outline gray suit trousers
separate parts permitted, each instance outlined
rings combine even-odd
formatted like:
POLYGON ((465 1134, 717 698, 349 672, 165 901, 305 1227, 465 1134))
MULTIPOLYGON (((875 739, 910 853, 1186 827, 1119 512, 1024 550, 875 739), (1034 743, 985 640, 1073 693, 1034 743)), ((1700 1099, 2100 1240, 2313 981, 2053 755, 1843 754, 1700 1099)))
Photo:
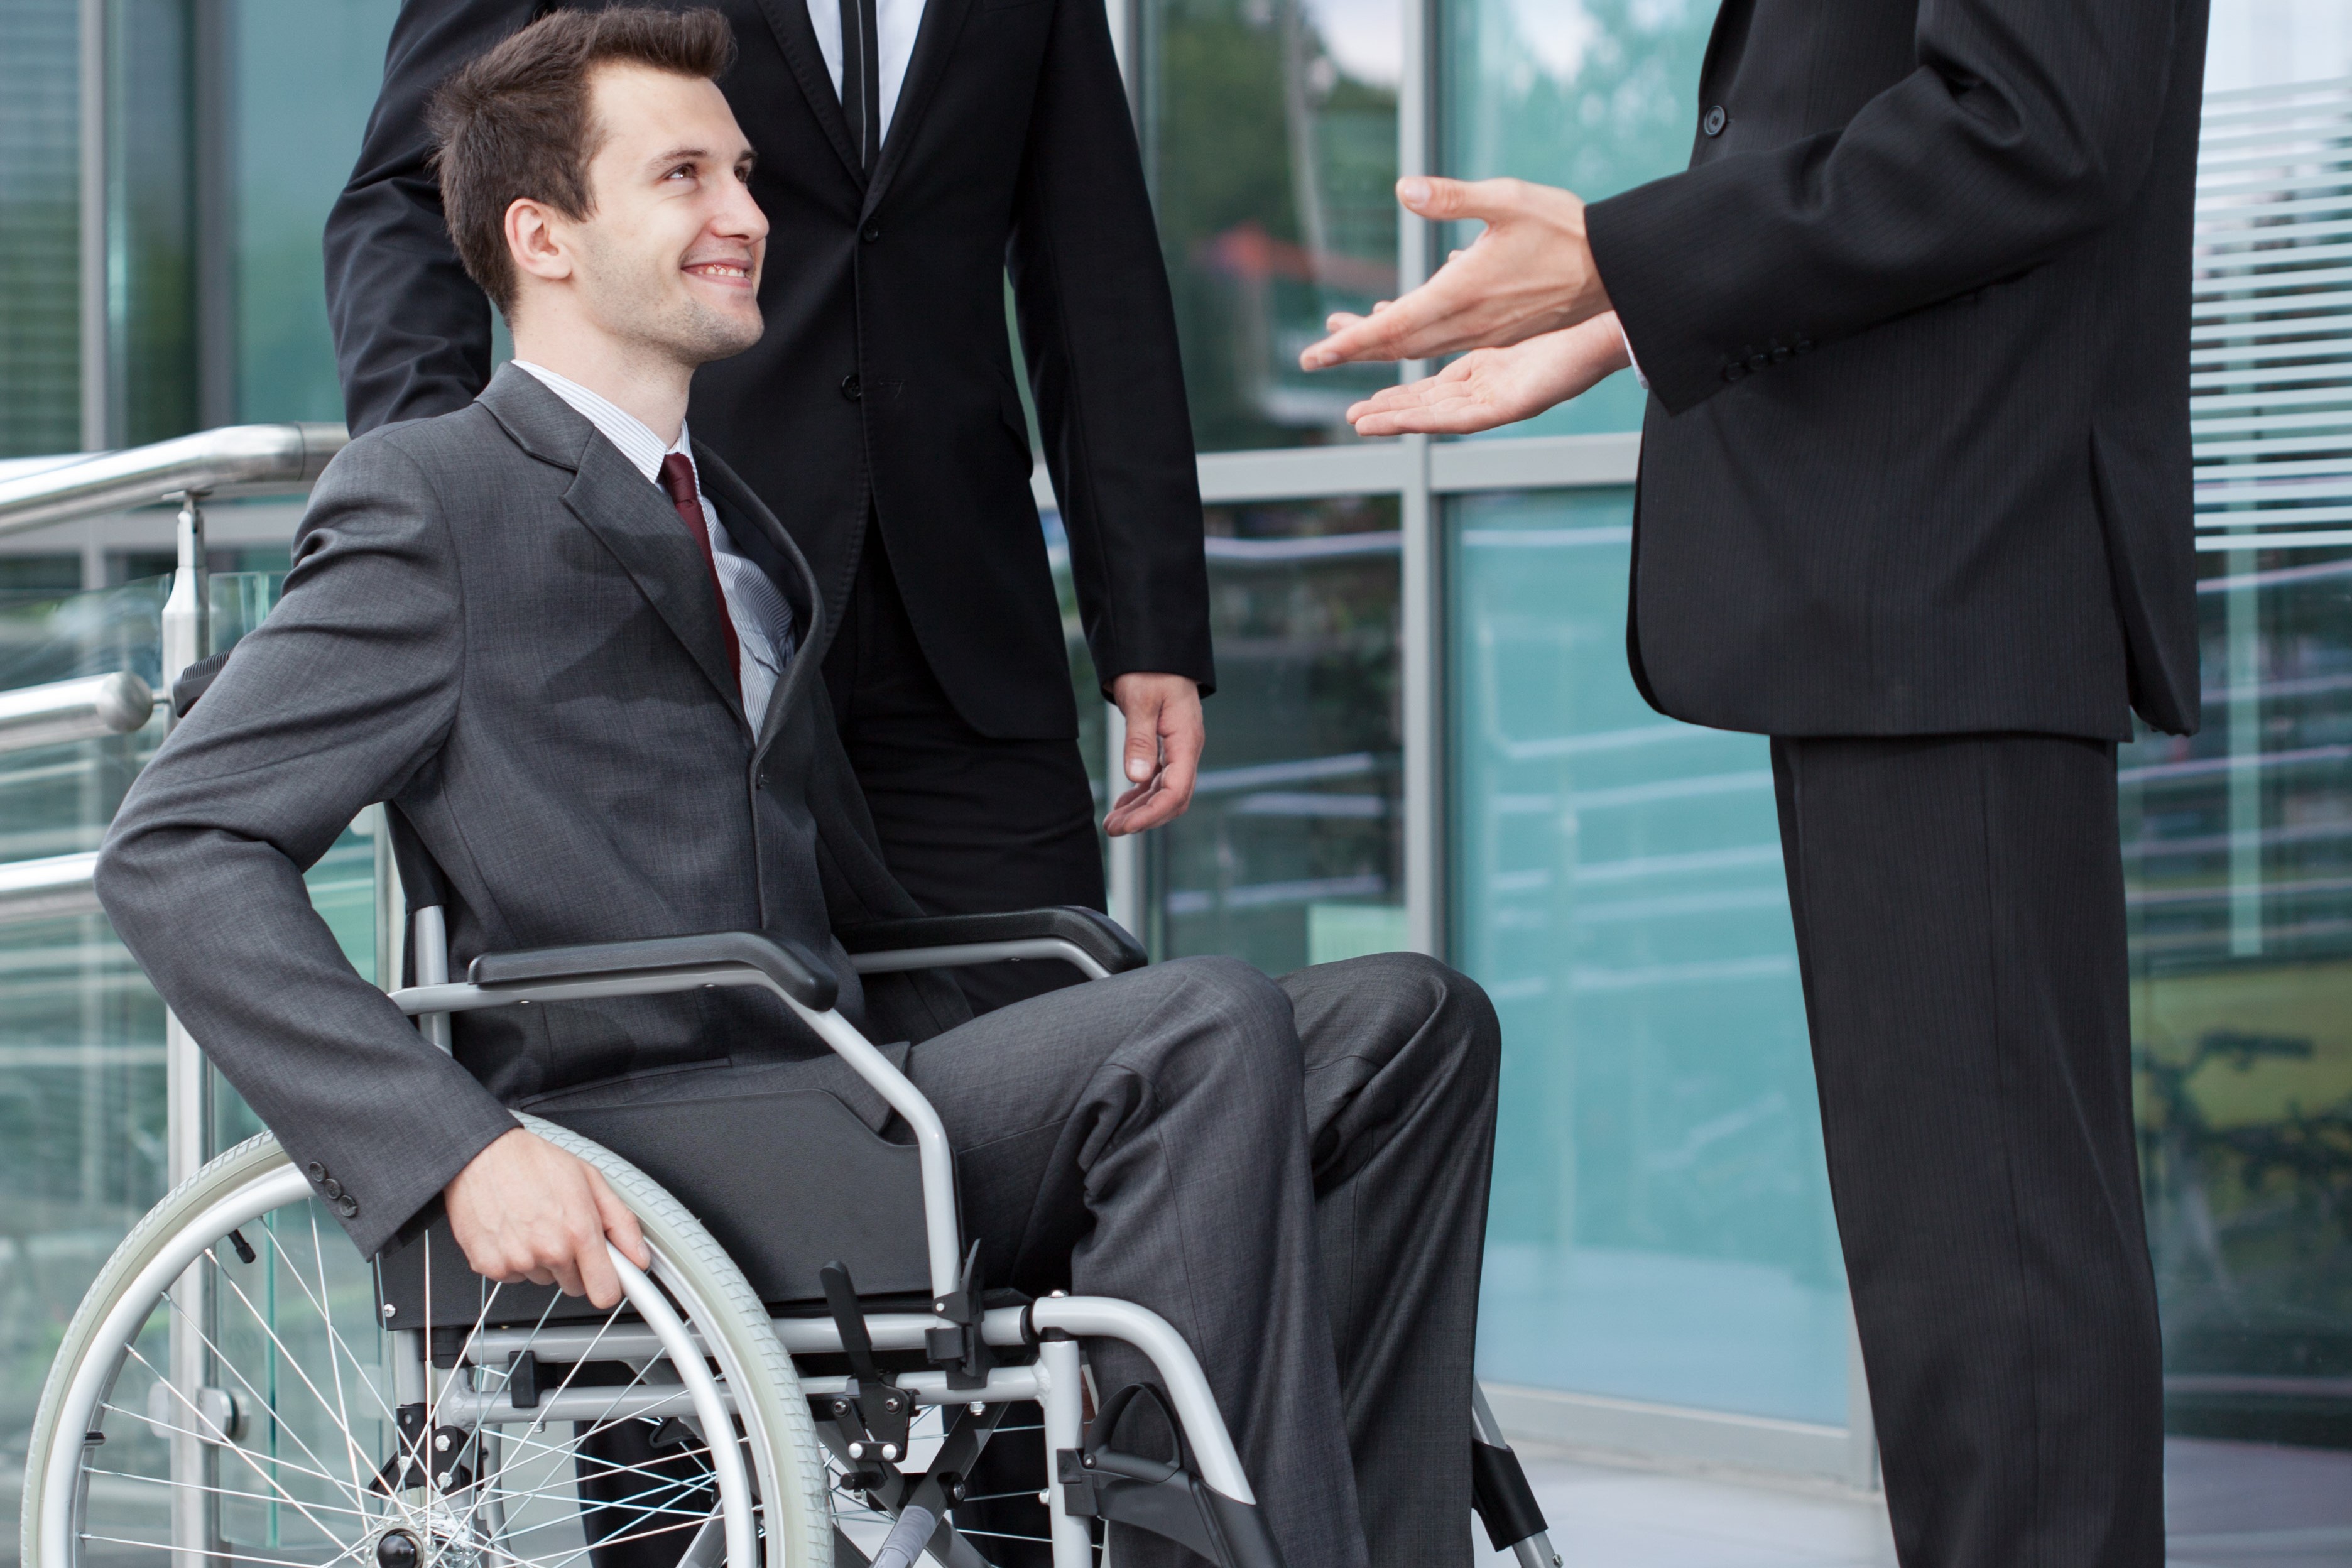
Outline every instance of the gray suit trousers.
MULTIPOLYGON (((1492 1006, 1474 982, 1424 957, 1391 953, 1305 970, 1276 983, 1236 960, 1190 959, 1038 997, 995 1012, 913 1047, 906 1069, 943 1117, 958 1159, 966 1235, 981 1239, 989 1281, 1040 1295, 1055 1289, 1121 1298, 1157 1310, 1181 1332, 1203 1365, 1287 1568, 1462 1567, 1470 1561, 1468 1402, 1496 1104, 1499 1034, 1492 1006)), ((1126 1346, 1093 1344, 1089 1352, 1102 1394, 1152 1374, 1126 1346)), ((1160 1539, 1123 1531, 1116 1555, 1143 1568, 1192 1560, 1160 1539)), ((1120 1447, 1166 1457, 1165 1433, 1121 1430, 1120 1447)))

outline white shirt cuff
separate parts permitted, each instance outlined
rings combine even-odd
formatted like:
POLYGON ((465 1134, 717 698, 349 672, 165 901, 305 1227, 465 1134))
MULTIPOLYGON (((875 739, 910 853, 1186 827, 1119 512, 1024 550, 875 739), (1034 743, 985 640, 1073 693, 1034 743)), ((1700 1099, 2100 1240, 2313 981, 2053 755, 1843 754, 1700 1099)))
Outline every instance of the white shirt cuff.
POLYGON ((1620 325, 1621 340, 1624 345, 1630 366, 1641 388, 1647 393, 1651 385, 1640 366, 1629 337, 1625 332, 1621 321, 1620 325))

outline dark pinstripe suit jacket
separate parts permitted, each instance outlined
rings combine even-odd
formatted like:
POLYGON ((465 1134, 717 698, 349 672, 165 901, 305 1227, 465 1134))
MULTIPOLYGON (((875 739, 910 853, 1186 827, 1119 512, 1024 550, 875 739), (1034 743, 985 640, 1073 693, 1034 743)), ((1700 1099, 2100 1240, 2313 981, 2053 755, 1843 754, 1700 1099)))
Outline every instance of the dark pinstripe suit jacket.
POLYGON ((887 1107, 853 1080, 777 1000, 749 989, 458 1014, 452 1061, 350 966, 300 879, 368 803, 394 802, 446 879, 453 971, 481 952, 728 930, 766 930, 833 955, 845 1012, 886 1039, 920 1038, 970 1016, 951 984, 877 983, 864 992, 830 931, 835 925, 920 912, 886 870, 817 678, 830 626, 814 605, 814 581, 775 519, 714 456, 696 451, 705 488, 739 542, 788 561, 807 638, 755 730, 742 711, 703 560, 665 496, 581 416, 528 374, 509 367, 466 409, 363 435, 330 464, 304 517, 281 603, 247 638, 134 784, 109 832, 97 875, 103 906, 165 1001, 297 1160, 333 1177, 345 1229, 373 1254, 513 1120, 506 1106, 569 1085, 727 1058, 802 1060, 878 1129, 887 1107))
POLYGON ((1654 395, 1644 426, 1629 645, 1644 693, 1664 711, 1708 725, 1795 736, 2024 731, 2126 739, 2133 708, 2161 730, 2193 731, 2199 711, 2187 399, 2190 226, 2208 5, 2197 0, 1725 0, 1703 68, 1692 168, 1590 207, 1590 234, 1600 268, 1654 395))

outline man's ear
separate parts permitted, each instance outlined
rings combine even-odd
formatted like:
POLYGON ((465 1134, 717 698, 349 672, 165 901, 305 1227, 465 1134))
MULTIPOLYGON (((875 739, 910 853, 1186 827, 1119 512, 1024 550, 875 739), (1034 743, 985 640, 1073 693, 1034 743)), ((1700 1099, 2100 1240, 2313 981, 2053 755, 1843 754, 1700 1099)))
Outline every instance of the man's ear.
POLYGON ((569 278, 573 268, 573 261, 560 215, 539 201, 530 198, 516 198, 504 214, 504 236, 517 272, 552 281, 569 278))

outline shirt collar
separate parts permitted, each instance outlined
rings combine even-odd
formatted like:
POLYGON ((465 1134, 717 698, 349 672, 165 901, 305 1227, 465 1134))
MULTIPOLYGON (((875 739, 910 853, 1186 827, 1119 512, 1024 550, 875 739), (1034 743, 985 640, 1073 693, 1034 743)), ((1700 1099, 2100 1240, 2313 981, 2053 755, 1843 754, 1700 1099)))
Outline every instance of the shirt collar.
POLYGON ((657 482, 663 458, 672 453, 685 454, 695 471, 698 494, 699 490, 698 466, 693 464, 688 425, 682 418, 677 440, 666 447, 644 422, 592 389, 541 365, 516 358, 513 364, 534 376, 584 417, 651 482, 657 482))

